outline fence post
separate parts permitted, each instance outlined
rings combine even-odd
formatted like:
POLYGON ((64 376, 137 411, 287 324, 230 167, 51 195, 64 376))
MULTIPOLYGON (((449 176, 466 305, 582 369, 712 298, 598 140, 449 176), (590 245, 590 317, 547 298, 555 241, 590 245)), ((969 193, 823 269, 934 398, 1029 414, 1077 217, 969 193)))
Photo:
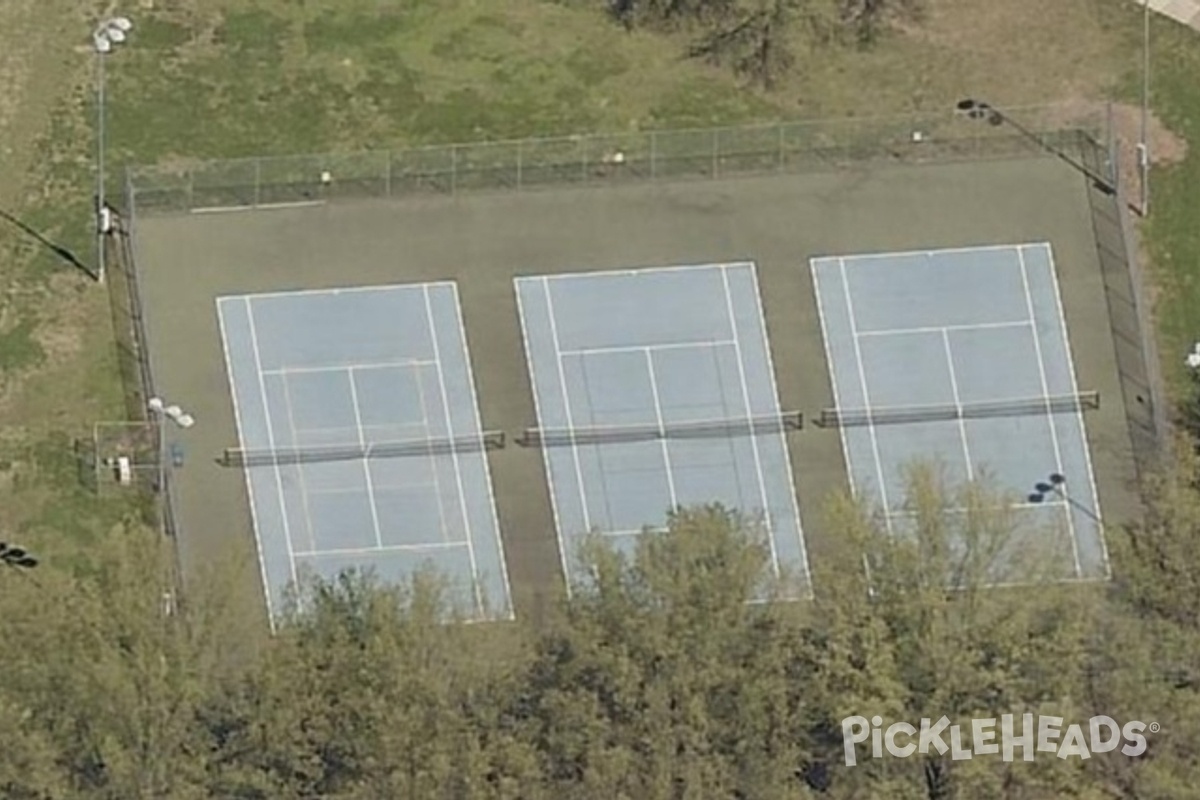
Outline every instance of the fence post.
POLYGON ((458 146, 456 145, 451 145, 451 195, 454 196, 457 190, 457 174, 458 146))
POLYGON ((518 192, 522 189, 523 171, 523 149, 522 140, 517 140, 516 179, 516 184, 518 192))
POLYGON ((777 163, 777 171, 783 172, 785 166, 785 134, 786 130, 785 123, 778 123, 778 140, 777 163))
POLYGON ((261 158, 256 157, 254 161, 255 170, 254 181, 253 206, 258 206, 261 201, 261 158))
POLYGON ((714 179, 719 178, 719 164, 720 128, 712 130, 712 169, 711 174, 714 179))
POLYGON ((392 194, 392 182, 393 160, 393 152, 389 149, 386 154, 385 173, 385 197, 391 198, 392 194))
POLYGON ((586 184, 588 181, 588 143, 591 137, 587 135, 582 135, 578 138, 580 150, 580 158, 582 173, 581 172, 582 181, 586 184))
POLYGON ((194 170, 189 168, 187 171, 187 210, 190 211, 195 208, 194 189, 194 170))
POLYGON ((652 179, 657 177, 657 133, 654 131, 650 131, 650 175, 652 179))

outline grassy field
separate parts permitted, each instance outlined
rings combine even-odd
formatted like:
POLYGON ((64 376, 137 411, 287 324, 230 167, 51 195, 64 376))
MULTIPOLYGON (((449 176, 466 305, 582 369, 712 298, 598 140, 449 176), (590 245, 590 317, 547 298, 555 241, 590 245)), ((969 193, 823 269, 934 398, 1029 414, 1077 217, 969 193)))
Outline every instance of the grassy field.
MULTIPOLYGON (((682 42, 626 32, 602 19, 595 3, 561 0, 343 0, 300 4, 283 0, 182 0, 168 4, 145 0, 122 10, 137 19, 133 41, 110 59, 110 158, 114 164, 390 146, 437 141, 723 123, 799 115, 869 114, 910 108, 941 109, 966 93, 1000 104, 1101 97, 1125 90, 1135 61, 1136 8, 1119 0, 1010 0, 930 0, 926 21, 885 38, 871 50, 802 46, 793 76, 769 94, 745 88, 721 70, 680 58, 682 42)), ((127 502, 96 499, 78 486, 70 444, 95 421, 123 414, 106 296, 56 253, 8 224, 0 228, 0 377, 0 525, 42 552, 90 546, 133 507, 127 502)), ((9 178, 0 187, 0 206, 62 249, 90 261, 91 118, 89 11, 65 0, 9 0, 0 7, 0 27, 20 32, 0 56, 0 164, 9 178)), ((1155 216, 1146 231, 1160 281, 1169 290, 1161 310, 1164 336, 1173 343, 1192 335, 1200 283, 1190 276, 1200 245, 1185 195, 1200 177, 1200 154, 1156 175, 1155 216)), ((1156 106, 1173 129, 1200 137, 1197 37, 1160 26, 1156 106)))
POLYGON ((1200 83, 1195 79, 1200 72, 1200 36, 1175 25, 1165 23, 1155 26, 1156 48, 1153 106, 1167 125, 1190 144, 1182 161, 1153 170, 1151 180, 1151 214, 1144 228, 1144 239, 1158 291, 1158 319, 1164 371, 1177 392, 1185 392, 1188 385, 1183 357, 1200 337, 1200 227, 1196 221, 1196 206, 1200 184, 1200 83))

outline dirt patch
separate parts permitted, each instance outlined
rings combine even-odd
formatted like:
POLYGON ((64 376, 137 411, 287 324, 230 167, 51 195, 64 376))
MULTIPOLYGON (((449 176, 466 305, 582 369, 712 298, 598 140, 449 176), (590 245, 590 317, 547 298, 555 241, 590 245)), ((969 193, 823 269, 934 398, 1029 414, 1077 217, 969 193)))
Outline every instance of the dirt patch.
MULTIPOLYGON (((1151 112, 1147 115, 1147 129, 1146 136, 1152 161, 1155 165, 1167 165, 1180 162, 1187 156, 1187 143, 1185 139, 1175 134, 1151 112)), ((1134 147, 1141 138, 1141 108, 1130 104, 1113 104, 1113 123, 1118 140, 1124 146, 1134 147)))
MULTIPOLYGON (((1142 177, 1139 167, 1139 156, 1138 145, 1141 141, 1141 109, 1137 106, 1126 104, 1114 104, 1112 108, 1113 128, 1119 151, 1119 179, 1125 187, 1129 187, 1129 196, 1134 197, 1140 193, 1142 177)), ((1186 140, 1172 132, 1151 112, 1146 119, 1146 141, 1151 162, 1157 166, 1168 165, 1180 162, 1186 157, 1188 144, 1186 140)))

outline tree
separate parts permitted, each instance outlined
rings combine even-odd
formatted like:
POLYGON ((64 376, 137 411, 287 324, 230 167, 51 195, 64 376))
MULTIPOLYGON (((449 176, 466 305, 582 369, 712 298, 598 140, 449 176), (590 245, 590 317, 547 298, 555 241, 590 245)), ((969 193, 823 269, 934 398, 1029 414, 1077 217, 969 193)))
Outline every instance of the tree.
POLYGON ((729 64, 737 73, 748 76, 767 89, 773 88, 777 79, 789 69, 793 62, 790 39, 803 15, 805 4, 800 0, 768 0, 747 6, 739 6, 725 14, 706 31, 690 48, 689 56, 702 57, 719 64, 729 64))
POLYGON ((970 730, 971 720, 995 718, 1003 714, 1046 713, 1086 722, 1091 712, 1080 705, 1087 652, 1099 589, 1057 582, 1059 549, 1047 530, 1044 547, 1026 537, 1013 512, 1012 499, 990 489, 985 481, 950 487, 930 465, 914 465, 907 480, 908 524, 889 534, 869 508, 844 497, 831 507, 829 529, 838 531, 844 547, 821 563, 814 578, 818 591, 813 631, 818 669, 814 695, 832 789, 850 795, 861 790, 897 797, 966 798, 1026 792, 1029 796, 1077 796, 1089 786, 1080 780, 1079 763, 1048 761, 1007 763, 995 758, 955 762, 939 754, 875 760, 865 748, 854 770, 843 766, 842 721, 851 716, 882 717, 885 725, 946 717, 970 730), (1010 589, 996 585, 1020 581, 1010 589))
POLYGON ((214 658, 230 649, 215 642, 236 640, 240 613, 234 594, 196 595, 206 610, 192 618, 168 615, 163 592, 171 587, 171 543, 131 518, 108 532, 104 548, 69 572, 52 564, 39 569, 35 584, 22 582, 1 594, 0 636, 5 642, 4 679, 0 684, 0 705, 17 715, 8 721, 14 734, 0 751, 0 771, 10 772, 8 796, 52 797, 208 797, 205 785, 207 734, 197 723, 196 709, 206 701, 223 672, 214 658))
POLYGON ((1106 763, 1106 772, 1114 783, 1129 792, 1158 797, 1192 795, 1198 759, 1194 744, 1200 736, 1200 491, 1200 458, 1191 439, 1176 441, 1173 456, 1160 473, 1146 480, 1144 519, 1110 536, 1115 589, 1112 603, 1113 617, 1095 651, 1090 690, 1096 704, 1126 717, 1161 724, 1161 732, 1152 738, 1147 758, 1106 763))
POLYGON ((874 42, 891 24, 900 19, 919 19, 924 10, 924 0, 837 0, 840 20, 842 24, 860 44, 868 44, 874 42))
POLYGON ((722 508, 712 507, 675 513, 665 534, 640 537, 633 551, 624 553, 592 541, 585 564, 591 571, 591 584, 577 587, 558 624, 541 639, 525 705, 535 722, 551 795, 581 798, 702 798, 715 797, 794 798, 799 787, 794 771, 804 758, 802 693, 805 681, 793 671, 801 643, 793 605, 750 602, 762 596, 768 556, 763 544, 747 537, 754 527, 722 508))
POLYGON ((499 634, 513 631, 448 623, 441 584, 434 576, 420 575, 411 585, 385 588, 366 575, 347 573, 334 582, 315 581, 305 589, 306 602, 283 623, 252 674, 209 713, 209 728, 219 731, 217 795, 250 798, 338 796, 347 798, 492 796, 493 787, 536 782, 536 762, 504 728, 497 709, 503 708, 509 671, 520 665, 520 654, 499 634))
POLYGON ((730 67, 769 90, 793 66, 795 48, 806 45, 850 41, 861 45, 873 43, 883 31, 899 20, 920 18, 924 0, 608 0, 608 12, 628 29, 643 27, 659 30, 685 30, 694 37, 687 50, 687 55, 730 67))

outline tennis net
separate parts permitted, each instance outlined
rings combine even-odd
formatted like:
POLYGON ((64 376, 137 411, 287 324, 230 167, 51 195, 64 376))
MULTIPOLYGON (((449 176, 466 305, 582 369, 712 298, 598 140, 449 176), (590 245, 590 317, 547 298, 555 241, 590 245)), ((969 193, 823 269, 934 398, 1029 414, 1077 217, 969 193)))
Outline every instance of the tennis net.
POLYGON ((478 452, 502 448, 505 444, 505 434, 501 431, 487 431, 467 436, 366 442, 358 444, 267 449, 226 448, 220 462, 226 466, 266 466, 318 462, 418 456, 430 456, 457 453, 478 452))
POLYGON ((822 427, 842 427, 997 417, 1079 412, 1100 408, 1100 397, 1098 391, 1086 391, 1074 394, 1052 395, 1034 398, 978 402, 961 404, 950 404, 847 409, 833 408, 821 410, 820 421, 822 427))
POLYGON ((537 447, 636 442, 670 439, 716 438, 781 433, 802 428, 803 418, 799 411, 789 411, 776 414, 750 417, 634 425, 603 425, 572 428, 527 428, 518 441, 522 446, 537 447))

